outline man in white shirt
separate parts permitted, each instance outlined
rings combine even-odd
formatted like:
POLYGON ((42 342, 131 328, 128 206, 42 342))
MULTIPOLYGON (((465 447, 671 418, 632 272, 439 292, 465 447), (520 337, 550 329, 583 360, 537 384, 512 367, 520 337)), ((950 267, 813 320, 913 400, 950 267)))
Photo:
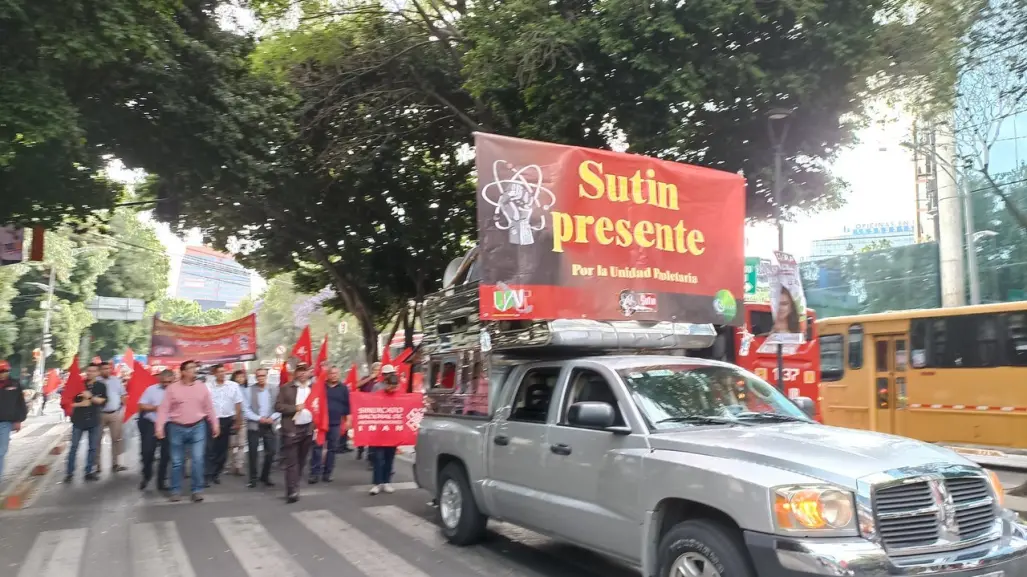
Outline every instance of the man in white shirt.
POLYGON ((206 384, 210 390, 215 415, 218 419, 220 430, 224 433, 216 437, 212 436, 208 430, 206 477, 206 486, 209 487, 211 483, 220 484, 220 475, 227 460, 231 437, 230 431, 234 434, 242 424, 242 396, 238 384, 226 378, 226 369, 221 365, 215 365, 212 369, 214 376, 214 382, 206 384))
POLYGON ((126 390, 121 378, 112 374, 112 368, 110 362, 102 362, 99 366, 100 373, 99 380, 106 384, 107 394, 107 403, 102 407, 101 422, 101 442, 105 430, 110 433, 112 452, 112 472, 118 472, 124 471, 128 468, 118 464, 123 449, 122 426, 123 422, 122 411, 127 394, 126 390))
POLYGON ((294 370, 295 377, 293 381, 281 387, 278 394, 275 409, 281 416, 281 425, 283 446, 282 450, 285 460, 286 495, 288 503, 295 503, 299 498, 298 490, 300 475, 303 470, 313 441, 312 428, 313 415, 306 405, 311 393, 310 371, 308 365, 300 364, 294 370))

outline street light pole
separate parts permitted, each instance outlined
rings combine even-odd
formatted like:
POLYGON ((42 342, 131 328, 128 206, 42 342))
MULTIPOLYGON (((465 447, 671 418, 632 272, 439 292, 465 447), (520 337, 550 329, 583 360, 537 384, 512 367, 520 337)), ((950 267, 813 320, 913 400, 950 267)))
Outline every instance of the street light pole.
MULTIPOLYGON (((792 111, 788 109, 774 108, 768 113, 768 130, 774 151, 773 200, 774 212, 778 236, 778 252, 784 252, 784 230, 782 216, 783 177, 782 173, 783 155, 783 146, 788 133, 792 111), (780 134, 775 133, 774 122, 781 122, 782 126, 780 134)), ((778 389, 784 392, 784 374, 783 345, 777 344, 777 373, 775 381, 778 389)))
POLYGON ((47 336, 49 335, 52 310, 54 305, 53 299, 55 288, 55 277, 56 267, 54 263, 50 263, 49 281, 47 287, 47 305, 44 317, 43 329, 41 337, 40 358, 37 368, 37 382, 42 384, 45 373, 45 367, 47 359, 49 355, 47 349, 47 336))

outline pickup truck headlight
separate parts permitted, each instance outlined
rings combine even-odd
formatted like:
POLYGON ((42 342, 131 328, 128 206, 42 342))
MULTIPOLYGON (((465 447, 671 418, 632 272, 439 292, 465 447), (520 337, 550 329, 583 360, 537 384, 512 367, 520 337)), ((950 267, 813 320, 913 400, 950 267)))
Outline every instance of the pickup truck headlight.
POLYGON ((855 530, 855 511, 854 498, 851 492, 828 485, 802 485, 775 488, 772 492, 774 499, 774 517, 778 529, 788 532, 810 532, 855 530))
POLYGON ((994 471, 990 470, 986 470, 991 485, 996 499, 999 506, 1003 508, 1005 507, 1005 491, 1000 480, 994 471))

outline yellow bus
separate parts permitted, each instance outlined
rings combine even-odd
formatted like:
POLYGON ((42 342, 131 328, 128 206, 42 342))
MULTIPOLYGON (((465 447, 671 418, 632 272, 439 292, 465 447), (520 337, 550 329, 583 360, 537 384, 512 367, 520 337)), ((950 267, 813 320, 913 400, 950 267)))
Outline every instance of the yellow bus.
POLYGON ((822 381, 820 394, 824 424, 890 433, 946 445, 984 464, 1027 467, 1027 302, 1006 303, 828 318, 816 321, 820 341, 822 381))

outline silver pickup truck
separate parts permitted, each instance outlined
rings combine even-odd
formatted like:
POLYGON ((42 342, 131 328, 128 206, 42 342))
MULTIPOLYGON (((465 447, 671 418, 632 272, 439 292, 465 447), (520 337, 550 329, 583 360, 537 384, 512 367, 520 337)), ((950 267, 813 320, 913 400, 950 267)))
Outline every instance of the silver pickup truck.
MULTIPOLYGON (((444 533, 453 544, 470 545, 483 537, 488 517, 502 520, 611 556, 637 567, 644 577, 942 576, 947 577, 1027 577, 1027 529, 1002 505, 1003 493, 996 477, 947 449, 900 437, 818 425, 804 414, 809 400, 791 400, 754 375, 731 365, 692 357, 665 355, 538 355, 528 358, 490 353, 487 332, 458 382, 472 382, 476 387, 452 386, 429 398, 416 449, 415 480, 436 496, 444 533), (488 401, 470 404, 475 392, 488 401)), ((444 360, 446 349, 436 341, 433 358, 444 360)))

